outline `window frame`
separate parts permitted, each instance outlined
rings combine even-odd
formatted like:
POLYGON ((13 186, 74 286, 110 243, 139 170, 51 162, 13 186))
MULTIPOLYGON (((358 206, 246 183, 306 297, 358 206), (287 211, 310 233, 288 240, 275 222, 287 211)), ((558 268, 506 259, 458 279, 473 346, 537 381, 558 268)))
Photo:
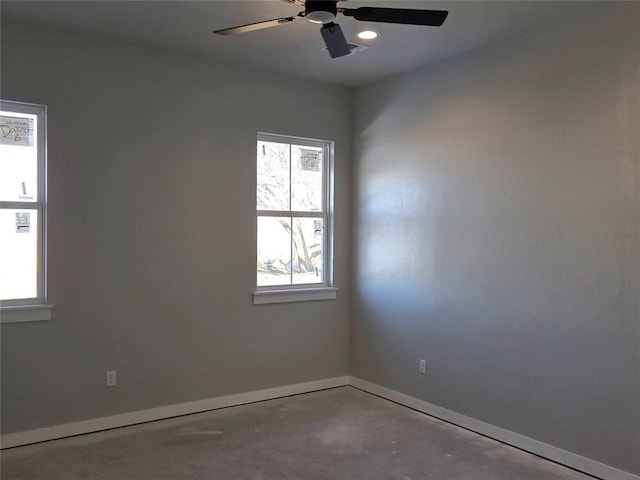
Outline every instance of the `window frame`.
MULTIPOLYGON (((256 194, 256 246, 255 250, 256 256, 254 276, 255 286, 253 294, 254 304, 293 302, 299 301, 336 299, 338 289, 334 287, 333 266, 334 228, 334 145, 333 141, 286 135, 258 132, 256 140, 256 149, 259 142, 268 142, 322 148, 323 158, 322 211, 272 210, 262 210, 257 207, 257 176, 254 190, 256 194), (288 217, 292 219, 299 218, 316 218, 321 217, 324 221, 322 266, 323 270, 323 281, 314 283, 261 286, 257 285, 257 259, 258 251, 257 244, 258 236, 257 228, 258 220, 262 217, 288 217)), ((289 188, 291 192, 291 178, 289 178, 289 188)))
POLYGON ((23 209, 36 210, 38 214, 37 265, 37 294, 35 298, 11 299, 0 301, 0 323, 6 323, 47 320, 51 319, 51 310, 53 306, 47 304, 47 163, 47 106, 45 105, 4 100, 0 100, 0 111, 18 114, 34 115, 36 119, 37 174, 37 201, 0 201, 0 209, 23 209))

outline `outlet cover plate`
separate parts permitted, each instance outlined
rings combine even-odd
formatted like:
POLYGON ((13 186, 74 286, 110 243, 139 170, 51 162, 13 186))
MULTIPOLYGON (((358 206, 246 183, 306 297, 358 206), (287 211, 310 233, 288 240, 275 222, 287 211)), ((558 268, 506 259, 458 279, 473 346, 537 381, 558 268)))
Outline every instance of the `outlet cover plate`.
POLYGON ((116 372, 117 371, 113 370, 111 371, 107 371, 106 374, 106 385, 107 387, 111 387, 116 385, 116 372))

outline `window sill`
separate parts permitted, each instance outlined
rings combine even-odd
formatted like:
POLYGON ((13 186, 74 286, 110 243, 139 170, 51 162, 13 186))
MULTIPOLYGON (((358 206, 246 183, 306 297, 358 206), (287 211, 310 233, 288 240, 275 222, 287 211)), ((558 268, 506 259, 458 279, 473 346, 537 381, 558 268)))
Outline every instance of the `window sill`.
POLYGON ((263 304, 296 302, 304 301, 335 300, 337 296, 338 289, 334 287, 322 287, 318 288, 293 289, 285 290, 269 290, 255 291, 253 294, 253 301, 254 305, 263 304))
POLYGON ((54 307, 53 305, 44 304, 40 305, 26 305, 4 306, 0 307, 0 324, 28 322, 45 321, 51 320, 51 311, 54 307))

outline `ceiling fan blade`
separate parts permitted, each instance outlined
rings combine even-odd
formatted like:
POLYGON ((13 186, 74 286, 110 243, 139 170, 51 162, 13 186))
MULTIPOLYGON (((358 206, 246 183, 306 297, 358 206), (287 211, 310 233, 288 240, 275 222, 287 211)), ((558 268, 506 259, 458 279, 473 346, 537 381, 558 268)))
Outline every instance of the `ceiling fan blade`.
POLYGON ((351 9, 345 8, 340 10, 344 15, 354 17, 356 20, 374 22, 392 23, 418 25, 433 26, 440 26, 444 23, 449 11, 435 10, 425 10, 369 7, 361 7, 356 9, 351 9))
POLYGON ((351 52, 340 26, 332 22, 323 25, 321 29, 321 34, 331 58, 335 58, 347 55, 351 52))
POLYGON ((297 19, 294 17, 284 17, 281 18, 258 22, 234 27, 213 31, 214 34, 224 35, 228 35, 249 32, 273 27, 284 24, 292 22, 297 19))

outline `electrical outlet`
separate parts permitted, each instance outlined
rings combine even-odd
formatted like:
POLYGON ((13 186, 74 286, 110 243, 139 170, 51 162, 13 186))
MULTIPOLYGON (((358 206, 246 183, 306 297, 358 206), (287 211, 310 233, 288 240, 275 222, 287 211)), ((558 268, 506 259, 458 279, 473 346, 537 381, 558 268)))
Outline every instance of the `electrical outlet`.
POLYGON ((426 360, 422 359, 420 359, 419 362, 419 373, 422 374, 426 374, 426 360))
POLYGON ((106 374, 106 385, 107 387, 111 387, 116 385, 116 372, 117 371, 113 370, 111 371, 107 371, 106 374))

